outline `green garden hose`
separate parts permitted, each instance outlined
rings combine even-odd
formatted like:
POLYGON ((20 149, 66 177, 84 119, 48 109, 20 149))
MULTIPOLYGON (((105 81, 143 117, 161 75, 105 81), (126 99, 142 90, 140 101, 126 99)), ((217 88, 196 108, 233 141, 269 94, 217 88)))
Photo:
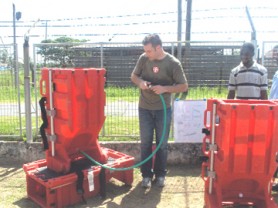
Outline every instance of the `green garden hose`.
POLYGON ((160 93, 159 95, 163 105, 164 114, 163 125, 163 130, 161 138, 159 143, 154 151, 144 160, 132 166, 123 168, 115 168, 107 166, 98 162, 92 158, 87 154, 84 152, 80 150, 81 153, 92 162, 95 164, 107 169, 115 171, 123 171, 130 170, 134 168, 136 168, 140 166, 145 163, 153 157, 159 149, 161 145, 165 138, 166 128, 167 119, 166 110, 167 108, 163 97, 160 93))

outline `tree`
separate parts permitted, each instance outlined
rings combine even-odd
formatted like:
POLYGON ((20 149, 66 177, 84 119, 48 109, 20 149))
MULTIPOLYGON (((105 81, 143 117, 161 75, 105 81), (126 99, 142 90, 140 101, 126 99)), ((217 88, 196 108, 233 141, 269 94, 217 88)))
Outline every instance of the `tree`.
POLYGON ((8 51, 5 47, 5 49, 0 50, 0 63, 3 67, 4 66, 5 69, 11 69, 13 65, 13 57, 9 55, 8 51))
POLYGON ((58 38, 54 40, 48 39, 49 40, 44 40, 40 43, 45 43, 49 45, 40 46, 38 51, 37 54, 41 55, 44 59, 44 64, 49 63, 54 66, 61 67, 70 67, 74 65, 73 59, 76 52, 74 50, 74 46, 76 46, 76 43, 84 43, 88 41, 84 39, 82 40, 75 39, 68 37, 63 36, 58 38))
POLYGON ((2 49, 4 50, 0 50, 0 63, 5 64, 9 63, 8 62, 8 53, 6 49, 2 49))

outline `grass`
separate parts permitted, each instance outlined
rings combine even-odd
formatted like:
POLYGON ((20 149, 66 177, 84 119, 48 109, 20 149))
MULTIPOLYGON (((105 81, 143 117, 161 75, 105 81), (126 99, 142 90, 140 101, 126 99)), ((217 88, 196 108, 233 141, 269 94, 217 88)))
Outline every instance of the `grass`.
MULTIPOLYGON (((100 133, 100 140, 105 141, 131 141, 138 140, 139 134, 139 124, 137 115, 126 116, 122 115, 112 115, 106 115, 106 120, 103 128, 100 133)), ((1 71, 0 82, 0 104, 17 105, 18 103, 18 93, 20 96, 20 101, 23 109, 24 100, 23 71, 22 69, 20 72, 20 82, 19 91, 14 85, 14 80, 10 79, 12 75, 10 71, 1 71)), ((106 96, 106 103, 112 107, 111 111, 115 112, 119 106, 137 102, 135 107, 136 109, 139 95, 139 89, 133 86, 127 87, 116 87, 110 86, 105 88, 106 96)), ((207 87, 198 86, 200 87, 190 87, 186 99, 191 100, 197 100, 211 98, 226 98, 227 94, 227 86, 207 87)), ((6 108, 4 113, 5 115, 0 114, 0 135, 9 135, 14 136, 19 135, 19 131, 20 123, 18 115, 17 117, 18 112, 10 112, 10 108, 6 108)), ((31 98, 33 103, 35 103, 35 94, 37 91, 37 102, 41 97, 38 86, 36 91, 31 85, 31 98)), ((22 126, 25 126, 25 115, 22 113, 22 126)), ((32 118, 32 127, 36 127, 35 118, 32 118)), ((41 124, 41 118, 38 118, 38 128, 41 124)), ((23 131, 23 137, 25 137, 24 129, 23 131)), ((7 140, 12 139, 9 136, 7 140)), ((39 80, 39 75, 36 79, 39 80)), ((169 139, 173 141, 173 138, 169 139)))
MULTIPOLYGON (((1 92, 0 97, 0 103, 17 103, 18 92, 20 95, 20 100, 24 102, 24 81, 23 70, 20 70, 19 79, 19 93, 16 87, 14 87, 14 80, 10 71, 0 71, 0 88, 1 92)), ((211 87, 206 86, 190 87, 189 88, 187 99, 204 99, 213 97, 214 98, 226 98, 228 92, 227 90, 227 86, 223 85, 216 85, 211 87)), ((127 87, 116 87, 110 86, 105 88, 106 94, 106 98, 107 102, 113 102, 119 100, 119 99, 125 101, 129 102, 133 102, 138 100, 139 92, 138 88, 133 86, 127 87)), ((35 101, 35 88, 31 86, 31 97, 32 101, 35 101)), ((39 84, 37 84, 37 97, 40 98, 41 96, 39 90, 39 84)), ((38 75, 37 80, 40 80, 40 75, 38 75)))
POLYGON ((1 116, 0 119, 0 135, 17 135, 18 131, 20 125, 19 120, 17 116, 1 116))
POLYGON ((224 99, 227 97, 228 91, 227 87, 225 86, 208 87, 206 86, 199 86, 197 87, 189 88, 188 97, 187 95, 186 99, 193 100, 199 100, 213 98, 217 98, 224 99))
POLYGON ((108 102, 112 102, 120 100, 129 102, 133 102, 138 100, 139 95, 139 91, 137 88, 133 87, 107 87, 109 88, 105 88, 107 98, 106 96, 106 98, 108 102))
POLYGON ((134 140, 132 141, 139 139, 138 134, 139 136, 139 122, 138 117, 130 117, 124 116, 126 117, 120 116, 107 116, 103 127, 100 133, 100 141, 129 141, 134 140), (103 135, 109 135, 108 137, 103 135))

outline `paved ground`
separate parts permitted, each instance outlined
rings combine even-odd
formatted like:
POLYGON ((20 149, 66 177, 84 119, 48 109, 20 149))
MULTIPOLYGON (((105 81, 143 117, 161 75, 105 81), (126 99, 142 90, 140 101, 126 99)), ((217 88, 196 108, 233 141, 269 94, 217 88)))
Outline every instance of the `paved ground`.
MULTIPOLYGON (((87 204, 80 203, 73 206, 68 206, 68 208, 131 208, 168 208, 203 208, 204 190, 204 183, 200 176, 200 166, 170 166, 167 176, 165 188, 159 188, 154 185, 149 189, 143 189, 140 184, 141 178, 138 168, 134 170, 134 180, 131 187, 124 184, 116 180, 111 180, 107 185, 106 199, 102 199, 99 195, 86 200, 87 204)), ((26 197, 26 183, 25 174, 22 168, 22 164, 0 160, 0 208, 38 208, 39 206, 26 197)), ((276 192, 273 196, 277 202, 278 197, 276 192)), ((250 206, 235 206, 238 207, 250 208, 250 206)))

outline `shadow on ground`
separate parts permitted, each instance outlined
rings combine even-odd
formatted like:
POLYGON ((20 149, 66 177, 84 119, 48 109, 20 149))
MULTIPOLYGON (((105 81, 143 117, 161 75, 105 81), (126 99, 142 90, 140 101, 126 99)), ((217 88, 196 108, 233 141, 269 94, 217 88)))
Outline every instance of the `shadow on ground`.
MULTIPOLYGON (((145 189, 141 187, 141 175, 138 167, 134 171, 134 180, 132 186, 128 186, 114 179, 111 180, 106 186, 106 198, 99 197, 99 195, 85 200, 87 203, 81 202, 66 208, 97 208, 129 208, 133 207, 148 208, 165 208, 169 207, 182 208, 202 208, 204 205, 204 182, 201 177, 201 166, 180 166, 169 166, 166 181, 166 186, 163 188, 156 187, 154 183, 150 189, 145 189)), ((25 174, 22 168, 22 164, 5 161, 0 161, 0 189, 1 193, 0 198, 0 207, 7 207, 11 208, 15 207, 26 208, 38 208, 39 206, 31 200, 27 198, 26 187, 26 181, 25 174)), ((278 193, 274 192, 273 196, 276 202, 278 201, 278 193)), ((247 206, 233 206, 239 208, 251 208, 247 206)))

